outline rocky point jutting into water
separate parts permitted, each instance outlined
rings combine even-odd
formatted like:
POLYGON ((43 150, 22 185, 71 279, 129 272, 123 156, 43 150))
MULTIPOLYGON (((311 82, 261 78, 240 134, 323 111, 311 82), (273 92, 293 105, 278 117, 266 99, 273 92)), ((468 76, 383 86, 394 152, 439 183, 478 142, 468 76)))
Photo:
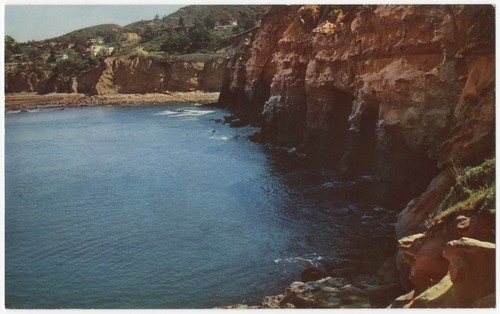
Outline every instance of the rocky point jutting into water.
MULTIPOLYGON (((309 6, 273 6, 263 18, 259 30, 249 34, 234 52, 226 67, 219 103, 234 110, 243 119, 260 123, 259 140, 308 152, 334 163, 345 178, 372 175, 379 179, 372 189, 373 200, 401 212, 396 223, 396 236, 401 248, 396 261, 402 284, 409 293, 393 303, 393 307, 495 307, 495 201, 494 155, 495 141, 495 11, 492 5, 437 5, 309 6)), ((382 281, 375 282, 377 287, 327 281, 310 283, 310 287, 293 284, 283 295, 275 297, 271 307, 348 307, 361 298, 368 301, 358 306, 379 306, 370 293, 384 293, 382 281)), ((269 299, 261 306, 269 307, 269 299)))

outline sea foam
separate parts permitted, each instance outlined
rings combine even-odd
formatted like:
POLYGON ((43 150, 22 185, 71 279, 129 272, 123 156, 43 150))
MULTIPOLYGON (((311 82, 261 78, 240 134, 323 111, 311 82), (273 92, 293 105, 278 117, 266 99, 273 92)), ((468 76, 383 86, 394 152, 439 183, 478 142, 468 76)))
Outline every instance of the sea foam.
POLYGON ((202 116, 214 113, 214 111, 207 110, 203 110, 183 109, 179 109, 174 111, 170 110, 166 110, 153 114, 156 115, 165 115, 179 117, 191 117, 202 116))

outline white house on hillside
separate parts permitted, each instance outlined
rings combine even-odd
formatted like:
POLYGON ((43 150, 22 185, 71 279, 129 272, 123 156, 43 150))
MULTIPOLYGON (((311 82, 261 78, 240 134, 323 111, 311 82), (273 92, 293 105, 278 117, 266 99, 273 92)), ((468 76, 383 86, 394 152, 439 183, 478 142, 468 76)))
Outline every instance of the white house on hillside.
POLYGON ((55 56, 56 62, 60 62, 66 60, 68 60, 69 57, 68 54, 64 53, 62 54, 58 54, 55 56))
POLYGON ((5 72, 12 71, 16 69, 18 67, 19 63, 15 62, 11 62, 9 63, 5 63, 5 72))
POLYGON ((95 57, 99 55, 107 56, 111 55, 115 48, 101 45, 92 45, 90 48, 90 53, 92 57, 95 57))

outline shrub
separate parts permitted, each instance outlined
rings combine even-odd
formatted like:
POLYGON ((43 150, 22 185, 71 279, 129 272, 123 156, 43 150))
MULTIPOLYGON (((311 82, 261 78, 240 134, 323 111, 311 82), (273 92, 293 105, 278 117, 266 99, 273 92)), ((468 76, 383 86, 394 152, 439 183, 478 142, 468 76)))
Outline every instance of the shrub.
POLYGON ((437 212, 429 222, 429 225, 432 225, 451 216, 455 216, 461 213, 467 212, 482 213, 486 212, 494 214, 496 210, 495 205, 495 193, 496 189, 495 184, 495 157, 484 161, 481 165, 464 169, 457 167, 455 163, 451 163, 450 170, 455 177, 456 182, 440 205, 437 212))

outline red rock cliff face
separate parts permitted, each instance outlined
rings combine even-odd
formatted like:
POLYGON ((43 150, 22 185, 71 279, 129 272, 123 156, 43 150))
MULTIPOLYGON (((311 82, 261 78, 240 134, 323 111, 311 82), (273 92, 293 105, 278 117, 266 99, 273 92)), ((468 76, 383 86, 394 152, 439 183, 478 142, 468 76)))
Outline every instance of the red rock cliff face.
POLYGON ((5 73, 5 93, 29 92, 33 92, 37 91, 41 89, 43 84, 47 79, 50 74, 46 72, 41 71, 39 72, 32 72, 28 73, 22 72, 9 72, 5 73))
POLYGON ((108 58, 97 67, 72 78, 65 78, 58 76, 54 76, 49 73, 34 73, 16 72, 6 73, 6 93, 12 93, 25 91, 30 92, 48 93, 59 92, 69 93, 75 92, 93 95, 143 93, 155 93, 169 91, 192 91, 196 90, 211 91, 218 91, 222 83, 223 59, 201 62, 163 61, 144 58, 129 59, 125 58, 108 58))
MULTIPOLYGON (((261 140, 279 145, 293 146, 336 163, 345 176, 374 175, 380 179, 373 188, 373 194, 380 203, 401 210, 396 226, 397 239, 426 231, 425 221, 441 204, 456 181, 448 168, 478 165, 486 158, 494 156, 495 136, 495 61, 494 40, 495 14, 493 6, 417 6, 273 6, 263 19, 259 31, 242 42, 227 65, 219 102, 243 115, 252 114, 261 124, 261 140)), ((418 291, 421 277, 412 278, 409 274, 427 265, 407 263, 399 252, 397 263, 405 285, 410 278, 418 291)), ((442 278, 457 259, 451 256, 442 256, 442 244, 436 251, 439 262, 447 267, 433 269, 442 278)), ((446 297, 447 303, 432 301, 435 306, 480 306, 446 297)), ((453 288, 447 292, 454 294, 461 289, 457 277, 443 283, 453 288)), ((424 296, 407 306, 431 306, 424 296)), ((443 239, 460 239, 448 231, 443 239)))
POLYGON ((402 208, 407 201, 423 192, 430 180, 444 170, 449 160, 459 160, 464 165, 478 163, 494 152, 494 6, 391 6, 273 6, 264 18, 257 33, 244 40, 228 64, 219 102, 233 109, 259 117, 262 124, 262 137, 264 141, 287 146, 296 146, 304 151, 317 152, 339 165, 345 175, 375 174, 382 179, 374 191, 386 205, 402 208))
POLYGON ((78 80, 79 92, 94 94, 135 93, 152 93, 168 91, 191 91, 196 90, 219 91, 222 80, 222 60, 209 61, 205 62, 178 62, 158 61, 150 59, 134 59, 108 58, 100 67, 83 74, 78 80))

